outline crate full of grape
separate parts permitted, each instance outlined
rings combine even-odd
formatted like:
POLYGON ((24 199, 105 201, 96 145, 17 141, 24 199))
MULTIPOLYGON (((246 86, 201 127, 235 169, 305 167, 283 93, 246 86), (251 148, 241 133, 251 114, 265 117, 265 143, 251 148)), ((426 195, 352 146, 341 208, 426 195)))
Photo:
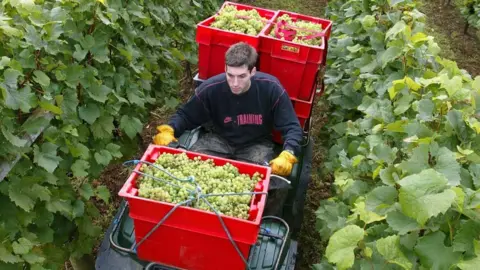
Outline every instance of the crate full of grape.
POLYGON ((196 41, 199 45, 199 57, 198 70, 200 79, 207 79, 213 76, 224 72, 224 57, 225 53, 230 46, 241 41, 248 43, 258 50, 259 46, 259 35, 272 21, 276 13, 276 11, 230 2, 225 2, 216 14, 197 24, 196 41))
POLYGON ((271 169, 269 167, 215 157, 203 154, 151 144, 118 194, 128 201, 130 208, 129 214, 134 222, 136 243, 142 243, 136 247, 139 258, 185 269, 245 269, 245 264, 233 244, 232 239, 244 258, 248 258, 251 246, 256 242, 266 201, 271 169))
POLYGON ((269 73, 277 77, 290 95, 290 97, 308 101, 312 96, 312 89, 316 82, 318 71, 321 65, 325 65, 328 45, 328 41, 331 31, 332 21, 281 10, 275 15, 272 23, 265 28, 260 35, 261 41, 259 51, 260 58, 259 69, 264 72, 269 73))

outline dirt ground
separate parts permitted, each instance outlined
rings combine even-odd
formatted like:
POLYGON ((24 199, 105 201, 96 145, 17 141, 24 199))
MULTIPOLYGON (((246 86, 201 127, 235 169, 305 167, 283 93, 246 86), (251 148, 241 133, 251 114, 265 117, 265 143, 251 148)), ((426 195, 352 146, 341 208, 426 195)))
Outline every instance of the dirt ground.
POLYGON ((443 52, 443 56, 456 61, 459 67, 465 69, 474 77, 480 75, 480 31, 472 27, 468 27, 468 32, 464 34, 465 22, 459 10, 455 5, 455 0, 451 1, 450 5, 445 5, 443 0, 425 0, 420 10, 427 16, 427 33, 435 37, 435 39, 439 44, 443 52))
MULTIPOLYGON (((328 176, 323 174, 321 170, 321 166, 325 157, 325 154, 328 150, 324 144, 328 135, 322 132, 322 128, 328 120, 328 116, 322 102, 318 102, 312 113, 312 122, 311 135, 314 139, 314 152, 312 164, 312 171, 311 180, 307 191, 307 195, 305 207, 305 215, 299 238, 299 256, 296 269, 302 270, 310 269, 313 264, 320 261, 326 247, 320 236, 316 227, 316 216, 315 212, 318 208, 321 200, 329 198, 331 195, 330 187, 333 179, 328 176)), ((318 101, 322 101, 321 97, 318 101)))

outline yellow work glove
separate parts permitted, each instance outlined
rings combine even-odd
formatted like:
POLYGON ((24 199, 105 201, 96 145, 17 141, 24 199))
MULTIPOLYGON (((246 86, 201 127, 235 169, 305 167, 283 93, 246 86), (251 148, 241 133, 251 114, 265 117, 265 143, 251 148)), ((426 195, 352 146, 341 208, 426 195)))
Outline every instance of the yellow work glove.
POLYGON ((178 141, 174 136, 174 129, 169 125, 161 125, 157 127, 158 134, 153 137, 154 144, 159 145, 165 146, 169 144, 173 141, 177 142, 178 141))
POLYGON ((294 155, 289 152, 284 150, 285 151, 282 151, 278 157, 270 161, 270 166, 272 169, 272 173, 277 175, 284 176, 289 176, 291 173, 293 165, 294 164, 298 162, 297 158, 294 155))

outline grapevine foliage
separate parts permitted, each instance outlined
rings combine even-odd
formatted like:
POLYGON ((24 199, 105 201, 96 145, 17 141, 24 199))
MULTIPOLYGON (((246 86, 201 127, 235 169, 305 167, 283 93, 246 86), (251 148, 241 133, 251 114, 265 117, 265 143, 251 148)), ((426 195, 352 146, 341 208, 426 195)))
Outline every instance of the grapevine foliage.
POLYGON ((480 29, 480 0, 463 0, 463 4, 460 7, 461 12, 467 23, 467 24, 477 28, 478 29, 480 29))
POLYGON ((336 23, 330 41, 326 77, 328 101, 332 109, 327 127, 330 147, 324 169, 334 176, 333 197, 322 202, 317 212, 317 226, 322 237, 328 242, 325 257, 315 269, 348 269, 475 269, 480 259, 480 135, 480 77, 473 78, 464 70, 460 70, 455 62, 438 57, 440 49, 432 37, 424 34, 425 16, 416 9, 417 2, 412 0, 395 1, 344 0, 328 2, 328 17, 336 23))
POLYGON ((136 137, 142 129, 151 108, 174 103, 183 61, 196 62, 195 25, 219 7, 215 0, 205 1, 187 0, 145 1, 97 0, 29 1, 5 0, 0 7, 0 150, 0 163, 12 162, 18 155, 21 159, 0 185, 0 269, 23 269, 24 264, 33 269, 60 269, 68 257, 89 254, 101 230, 93 221, 100 214, 91 199, 109 201, 109 192, 105 186, 92 184, 104 168, 113 161, 136 152, 137 148, 136 137), (44 132, 31 146, 27 146, 28 136, 35 134, 46 126, 44 132), (53 118, 48 117, 38 112, 48 112, 53 118))

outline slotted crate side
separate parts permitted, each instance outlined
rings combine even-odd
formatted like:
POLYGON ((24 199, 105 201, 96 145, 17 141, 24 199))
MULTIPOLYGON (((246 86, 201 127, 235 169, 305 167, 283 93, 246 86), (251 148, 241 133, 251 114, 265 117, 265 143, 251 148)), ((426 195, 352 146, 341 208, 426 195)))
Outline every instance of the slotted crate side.
MULTIPOLYGON (((176 267, 183 269, 196 269, 200 270, 223 269, 245 269, 245 265, 240 256, 236 251, 231 242, 221 237, 213 237, 205 238, 205 235, 197 232, 189 231, 167 226, 160 226, 155 233, 156 235, 155 239, 161 239, 161 242, 154 240, 147 240, 138 247, 137 251, 141 256, 142 259, 176 267)), ((249 255, 250 249, 253 244, 235 241, 244 258, 248 259, 249 255)), ((145 232, 151 227, 150 224, 140 220, 135 220, 135 228, 139 228, 145 232)), ((137 242, 142 238, 136 238, 137 242)))

